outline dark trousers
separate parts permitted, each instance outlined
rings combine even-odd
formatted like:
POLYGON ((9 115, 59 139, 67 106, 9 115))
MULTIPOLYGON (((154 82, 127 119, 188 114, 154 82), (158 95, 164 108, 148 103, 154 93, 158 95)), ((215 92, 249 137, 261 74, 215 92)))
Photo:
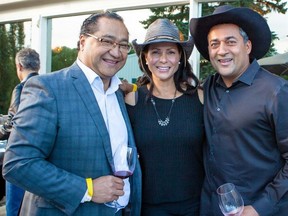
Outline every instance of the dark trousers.
POLYGON ((195 202, 195 199, 190 199, 183 201, 179 202, 167 203, 155 204, 151 204, 143 203, 142 206, 141 216, 199 216, 200 200, 195 202))

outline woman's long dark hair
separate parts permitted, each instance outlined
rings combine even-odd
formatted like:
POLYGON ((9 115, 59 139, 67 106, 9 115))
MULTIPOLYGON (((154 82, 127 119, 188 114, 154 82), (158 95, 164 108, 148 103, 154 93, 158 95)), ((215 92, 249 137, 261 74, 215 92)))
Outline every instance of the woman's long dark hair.
MULTIPOLYGON (((199 85, 199 81, 195 74, 194 74, 191 66, 181 45, 177 44, 178 48, 178 49, 181 53, 181 57, 179 66, 178 70, 174 73, 174 81, 177 91, 181 92, 184 94, 193 94, 197 89, 199 85)), ((138 78, 137 83, 138 87, 139 86, 150 84, 150 87, 149 92, 146 98, 148 100, 151 96, 153 91, 154 85, 154 83, 152 77, 152 72, 149 70, 148 65, 146 65, 145 55, 148 51, 149 45, 148 45, 146 46, 145 46, 143 50, 142 50, 138 59, 139 66, 143 74, 142 76, 138 78)))

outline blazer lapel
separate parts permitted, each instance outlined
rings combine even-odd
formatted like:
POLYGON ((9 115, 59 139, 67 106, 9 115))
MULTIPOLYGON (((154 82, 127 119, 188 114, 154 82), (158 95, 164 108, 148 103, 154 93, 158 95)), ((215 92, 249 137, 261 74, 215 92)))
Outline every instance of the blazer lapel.
POLYGON ((75 62, 71 67, 72 67, 72 73, 71 75, 73 79, 74 79, 73 84, 75 88, 86 107, 90 115, 92 120, 93 120, 98 131, 102 138, 103 142, 103 144, 107 158, 110 164, 113 164, 113 161, 112 152, 109 134, 104 120, 96 99, 89 83, 84 73, 83 72, 75 62))
POLYGON ((135 146, 134 136, 133 135, 132 128, 131 126, 129 117, 127 111, 124 99, 123 94, 121 90, 117 90, 119 91, 116 91, 116 95, 118 100, 121 111, 125 122, 128 133, 128 141, 129 145, 134 146, 135 146))

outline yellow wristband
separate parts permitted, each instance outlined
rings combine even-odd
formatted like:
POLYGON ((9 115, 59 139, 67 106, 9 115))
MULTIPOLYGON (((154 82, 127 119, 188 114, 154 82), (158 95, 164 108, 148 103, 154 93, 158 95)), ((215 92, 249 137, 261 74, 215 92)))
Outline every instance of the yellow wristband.
POLYGON ((88 190, 88 194, 91 198, 93 195, 93 185, 92 178, 86 178, 86 182, 88 190))
POLYGON ((132 84, 133 86, 132 92, 136 92, 138 87, 137 86, 136 84, 132 84))

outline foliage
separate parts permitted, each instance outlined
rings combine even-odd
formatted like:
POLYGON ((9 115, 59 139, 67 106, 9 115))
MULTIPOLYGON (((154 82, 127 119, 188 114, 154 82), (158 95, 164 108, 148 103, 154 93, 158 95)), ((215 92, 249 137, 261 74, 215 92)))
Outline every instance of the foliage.
POLYGON ((185 40, 187 40, 188 36, 189 28, 189 6, 187 5, 180 5, 176 6, 163 7, 153 8, 149 9, 152 11, 153 15, 149 16, 148 20, 140 21, 141 24, 143 24, 145 29, 147 29, 149 25, 157 19, 161 17, 162 18, 166 18, 172 21, 177 26, 179 30, 183 35, 185 40))
POLYGON ((78 50, 75 48, 72 49, 65 46, 63 47, 57 47, 52 50, 52 64, 51 71, 56 71, 69 66, 73 64, 77 56, 78 50))
POLYGON ((10 103, 11 94, 14 88, 19 82, 16 72, 15 61, 14 63, 15 56, 18 51, 23 48, 24 40, 25 37, 23 29, 24 28, 23 23, 14 23, 12 24, 0 24, 0 42, 1 40, 0 49, 0 60, 1 58, 0 65, 0 114, 6 114, 10 103))
POLYGON ((277 40, 279 40, 279 38, 275 32, 273 31, 271 31, 271 35, 272 39, 270 48, 267 53, 266 53, 264 57, 267 57, 272 56, 278 54, 276 48, 275 49, 275 45, 274 41, 277 40))
POLYGON ((5 26, 4 24, 0 24, 0 39, 1 43, 0 56, 1 61, 0 62, 0 114, 8 112, 7 111, 6 106, 8 99, 9 101, 9 97, 7 93, 8 82, 6 82, 8 73, 9 56, 8 42, 8 38, 5 26))
POLYGON ((232 5, 236 7, 247 7, 252 9, 257 12, 263 16, 264 16, 272 12, 276 12, 284 14, 287 12, 287 2, 283 2, 281 3, 282 0, 239 0, 235 1, 220 2, 212 3, 204 3, 203 6, 202 10, 203 12, 203 16, 210 14, 212 14, 216 7, 223 5, 228 4, 232 5))
POLYGON ((210 62, 202 57, 201 56, 200 65, 200 75, 199 79, 202 81, 210 75, 214 74, 216 72, 214 68, 212 66, 210 62))
MULTIPOLYGON (((212 14, 216 7, 221 5, 228 4, 232 5, 236 7, 248 7, 256 11, 263 16, 264 16, 272 12, 276 12, 284 14, 287 12, 287 2, 281 2, 282 0, 240 0, 234 1, 207 3, 202 3, 202 16, 212 14)), ((176 24, 180 31, 184 34, 184 38, 187 39, 189 32, 188 28, 189 28, 189 5, 179 5, 177 6, 173 6, 154 8, 150 9, 153 14, 146 20, 139 22, 144 25, 144 28, 148 28, 149 25, 159 17, 171 19, 169 20, 176 24)), ((210 62, 201 57, 200 62, 200 79, 204 79, 210 74, 216 73, 215 72, 210 63, 210 62)), ((272 37, 272 41, 270 49, 265 56, 266 57, 271 56, 278 53, 275 47, 274 41, 279 39, 275 32, 271 32, 272 37)))

